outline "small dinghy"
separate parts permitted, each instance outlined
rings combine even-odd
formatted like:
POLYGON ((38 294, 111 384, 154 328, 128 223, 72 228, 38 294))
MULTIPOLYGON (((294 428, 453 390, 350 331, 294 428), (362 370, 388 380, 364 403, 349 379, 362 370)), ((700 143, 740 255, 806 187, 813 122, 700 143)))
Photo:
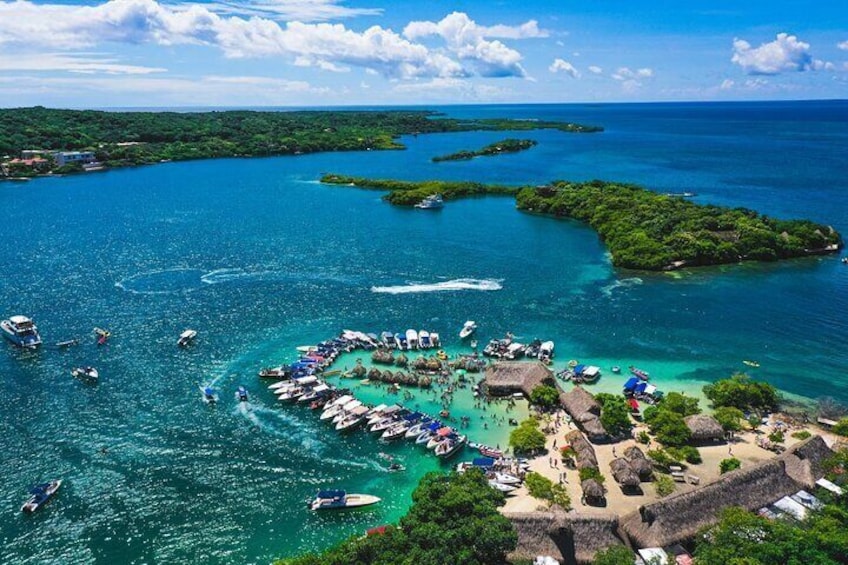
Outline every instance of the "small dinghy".
POLYGON ((203 396, 203 400, 208 404, 215 404, 218 400, 218 396, 217 391, 213 388, 208 386, 206 387, 199 387, 203 396))
POLYGON ((247 391, 244 386, 239 386, 235 394, 236 398, 241 402, 247 402, 248 400, 248 395, 247 391))
POLYGON ((30 490, 31 497, 21 506, 21 511, 30 513, 34 512, 50 500, 62 484, 62 480, 52 480, 50 482, 34 486, 30 490))
POLYGON ((72 376, 79 379, 91 382, 96 382, 99 378, 99 374, 97 370, 93 367, 87 366, 74 368, 71 372, 72 376))
POLYGON ((177 341, 177 345, 184 348, 188 346, 193 343, 197 335, 197 331, 192 329, 187 329, 181 333, 177 341))

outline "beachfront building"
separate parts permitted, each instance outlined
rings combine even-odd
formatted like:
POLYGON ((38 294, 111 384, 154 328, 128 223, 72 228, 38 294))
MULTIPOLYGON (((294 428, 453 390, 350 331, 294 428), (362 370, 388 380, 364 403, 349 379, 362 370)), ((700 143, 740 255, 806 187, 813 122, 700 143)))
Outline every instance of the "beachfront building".
POLYGON ((491 396, 506 396, 522 392, 528 399, 531 393, 537 386, 547 383, 555 384, 553 373, 542 362, 513 362, 499 361, 486 368, 483 383, 487 394, 491 396))
POLYGON ((59 151, 52 154, 55 161, 58 167, 78 163, 83 165, 95 162, 95 156, 93 151, 59 151))
POLYGON ((549 511, 511 514, 509 518, 518 533, 518 543, 516 549, 508 556, 513 560, 529 560, 540 554, 550 556, 562 563, 591 563, 596 552, 615 545, 625 545, 620 533, 619 522, 617 516, 566 513, 557 507, 549 511))
POLYGON ((716 419, 711 416, 702 414, 687 416, 684 421, 691 433, 691 443, 708 443, 723 440, 726 434, 722 426, 716 419))
POLYGON ((609 436, 600 422, 601 406, 591 393, 579 386, 575 386, 570 392, 560 394, 560 401, 563 407, 577 425, 583 430, 590 441, 594 443, 603 443, 609 441, 609 436))

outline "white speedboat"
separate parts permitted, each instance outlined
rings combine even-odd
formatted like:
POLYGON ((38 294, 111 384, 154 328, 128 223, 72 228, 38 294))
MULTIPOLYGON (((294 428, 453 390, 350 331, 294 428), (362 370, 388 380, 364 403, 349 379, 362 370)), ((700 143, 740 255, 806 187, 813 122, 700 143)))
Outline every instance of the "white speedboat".
POLYGON ((409 350, 418 349, 419 347, 418 333, 413 329, 409 329, 406 331, 406 335, 407 349, 409 350))
POLYGON ((372 414, 368 419, 368 426, 372 425, 396 413, 402 409, 400 405, 394 405, 383 408, 385 409, 378 411, 375 408, 372 414))
POLYGON ((437 445, 435 449, 435 456, 443 458, 448 458, 452 456, 462 449, 466 442, 466 437, 465 435, 454 438, 449 438, 437 445))
POLYGON ((430 426, 433 422, 432 418, 427 417, 422 420, 407 430, 404 435, 406 439, 411 439, 415 438, 423 432, 426 428, 430 426))
POLYGON ((439 194, 434 194, 427 197, 418 203, 413 206, 418 209, 432 210, 436 210, 440 209, 444 206, 444 202, 443 197, 439 194))
POLYGON ((453 433, 453 429, 449 427, 443 427, 436 431, 426 445, 427 449, 435 449, 439 444, 447 439, 453 433))
POLYGON ((375 423, 370 425, 369 431, 375 433, 384 431, 397 421, 397 418, 393 415, 389 415, 391 416, 386 416, 379 420, 375 423))
POLYGON ((340 432, 355 428, 364 422, 364 417, 368 410, 367 406, 358 406, 345 415, 336 425, 335 429, 340 432))
POLYGON ((364 494, 349 494, 342 490, 323 490, 318 492, 316 496, 309 504, 310 509, 314 511, 329 509, 339 509, 360 507, 372 505, 381 501, 381 499, 375 496, 364 494))
POLYGON ((429 349, 433 347, 431 340, 430 333, 426 330, 421 329, 418 333, 418 337, 419 347, 422 349, 429 349))
POLYGON ((379 419, 379 417, 382 417, 382 412, 389 407, 385 404, 381 404, 374 407, 369 410, 368 414, 366 414, 366 420, 370 423, 373 418, 379 419))
POLYGON ((345 404, 355 399, 350 395, 344 395, 332 401, 328 402, 319 418, 322 421, 331 419, 340 412, 345 404))
POLYGON ((553 341, 547 341, 541 344, 538 357, 541 361, 545 362, 549 362, 553 358, 554 350, 555 345, 553 341))
POLYGON ((18 347, 34 349, 41 345, 42 341, 36 326, 32 320, 24 316, 16 315, 9 318, 10 319, 0 321, 0 333, 2 333, 3 337, 18 347))
POLYGON ((96 368, 88 366, 74 368, 71 372, 72 376, 73 376, 82 380, 93 381, 97 381, 99 377, 99 374, 96 368))
MULTIPOLYGON (((333 423, 338 423, 348 415, 354 411, 362 407, 365 408, 362 402, 357 399, 354 399, 342 406, 342 410, 333 417, 332 420, 333 423)), ((366 410, 363 414, 367 413, 367 407, 366 410)))
POLYGON ((435 332, 431 332, 430 334, 430 338, 432 345, 432 347, 440 347, 441 344, 439 334, 435 332))
POLYGON ((411 426, 411 422, 404 420, 393 423, 384 430, 380 438, 389 441, 391 440, 398 439, 405 434, 407 430, 409 430, 411 426))
POLYGON ((509 485, 499 483, 493 480, 488 481, 488 483, 491 487, 501 492, 506 493, 510 493, 518 489, 517 487, 509 485))
POLYGON ((465 322, 459 334, 460 339, 465 339, 469 337, 476 331, 477 327, 476 322, 470 320, 465 322))
POLYGON ((31 513, 36 511, 50 499, 56 492, 62 484, 62 480, 52 480, 52 481, 32 487, 30 490, 31 497, 21 506, 21 511, 31 513))
POLYGON ((321 383, 316 386, 309 391, 298 399, 297 402, 302 403, 308 402, 316 399, 326 394, 331 389, 327 384, 321 383))
POLYGON ((198 332, 192 329, 187 329, 181 333, 177 342, 178 347, 186 347, 192 343, 196 337, 198 332))
POLYGON ((523 482, 521 479, 512 475, 505 473, 496 472, 494 476, 493 480, 501 484, 510 485, 519 485, 523 482))
POLYGON ((286 390, 281 394, 278 395, 278 401, 295 401, 302 396, 308 392, 308 387, 300 386, 296 386, 286 390))

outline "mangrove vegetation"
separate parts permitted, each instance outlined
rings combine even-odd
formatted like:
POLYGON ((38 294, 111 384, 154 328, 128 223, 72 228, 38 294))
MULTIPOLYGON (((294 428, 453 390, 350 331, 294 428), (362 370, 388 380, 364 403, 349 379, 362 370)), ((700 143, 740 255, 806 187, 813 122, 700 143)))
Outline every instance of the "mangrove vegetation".
POLYGON ((450 154, 431 158, 433 162, 450 161, 469 160, 479 156, 491 156, 500 155, 506 153, 515 153, 529 149, 537 144, 536 141, 528 139, 517 139, 509 138, 488 145, 479 150, 475 151, 464 150, 450 154))
POLYGON ((148 164, 163 161, 226 157, 286 155, 332 151, 392 150, 405 148, 397 139, 401 135, 483 130, 513 130, 524 131, 546 128, 575 133, 602 131, 602 128, 562 122, 497 119, 473 120, 448 118, 434 112, 422 111, 246 111, 166 112, 67 110, 32 107, 0 110, 0 156, 17 157, 25 150, 54 151, 94 151, 98 162, 108 167, 148 164))
POLYGON ((528 212, 584 221, 594 228, 609 250, 616 267, 653 271, 733 263, 750 260, 769 261, 836 252, 843 247, 842 237, 832 227, 807 220, 779 220, 748 209, 699 204, 678 196, 660 194, 636 185, 595 180, 583 183, 560 181, 537 187, 516 187, 473 182, 429 181, 412 182, 384 179, 380 180, 329 174, 323 176, 322 182, 388 191, 384 198, 390 204, 412 206, 431 194, 441 193, 446 201, 469 196, 492 195, 515 195, 517 208, 528 212))

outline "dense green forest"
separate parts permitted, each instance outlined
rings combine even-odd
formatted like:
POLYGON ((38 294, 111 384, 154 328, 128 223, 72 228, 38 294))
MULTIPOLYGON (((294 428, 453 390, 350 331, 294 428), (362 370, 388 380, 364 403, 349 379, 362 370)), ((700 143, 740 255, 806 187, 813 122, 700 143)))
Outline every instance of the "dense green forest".
POLYGON ((465 565, 498 565, 506 563, 506 554, 516 547, 517 535, 509 520, 499 513, 497 509, 505 503, 503 494, 490 487, 485 476, 478 470, 471 470, 463 474, 433 472, 424 476, 412 495, 413 504, 397 526, 388 526, 384 533, 362 537, 354 537, 320 554, 310 554, 280 561, 277 565, 417 565, 442 564, 465 565))
POLYGON ((547 186, 522 188, 469 182, 426 181, 414 182, 357 178, 338 175, 324 175, 322 182, 385 190, 389 191, 384 198, 394 205, 413 205, 432 193, 441 193, 446 200, 485 194, 515 194, 519 210, 585 221, 596 230, 611 252, 613 264, 620 267, 654 271, 675 268, 733 263, 748 260, 770 261, 836 251, 843 245, 840 234, 831 227, 806 220, 778 220, 747 209, 697 204, 684 198, 660 194, 635 185, 600 181, 581 183, 559 181, 547 186))
POLYGON ((336 151, 404 149, 397 139, 399 135, 480 130, 526 130, 552 128, 570 132, 595 132, 603 129, 579 124, 540 121, 494 119, 482 120, 456 120, 428 111, 303 111, 281 112, 259 111, 169 112, 118 112, 63 110, 35 107, 0 110, 0 155, 17 156, 25 149, 66 150, 94 150, 98 160, 109 166, 138 165, 162 161, 221 157, 278 155, 336 151))
POLYGON ((432 162, 465 160, 469 160, 479 156, 490 156, 499 155, 505 153, 513 153, 523 151, 537 145, 537 141, 526 139, 517 139, 509 138, 488 145, 479 150, 475 151, 465 150, 446 155, 438 156, 432 158, 432 162))

